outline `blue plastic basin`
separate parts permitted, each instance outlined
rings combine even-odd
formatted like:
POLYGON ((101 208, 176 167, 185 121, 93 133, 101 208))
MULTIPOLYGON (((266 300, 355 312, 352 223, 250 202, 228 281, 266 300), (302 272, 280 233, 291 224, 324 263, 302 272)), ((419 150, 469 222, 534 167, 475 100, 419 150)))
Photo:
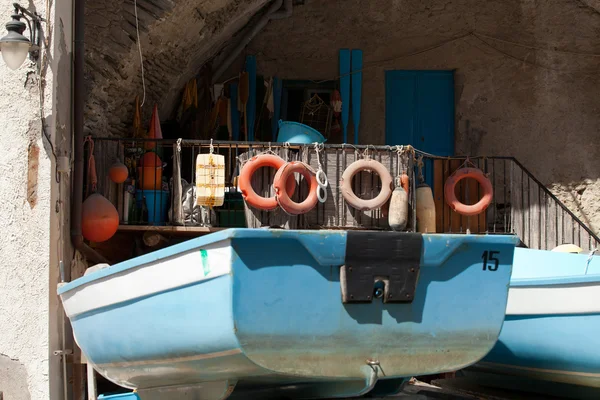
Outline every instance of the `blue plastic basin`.
POLYGON ((321 133, 309 126, 296 122, 279 120, 279 131, 277 141, 283 143, 287 142, 297 144, 309 144, 317 142, 322 143, 328 140, 322 136, 321 133))
POLYGON ((160 225, 165 223, 170 202, 170 191, 140 190, 136 190, 136 200, 138 208, 142 206, 142 199, 145 198, 147 210, 148 210, 148 223, 154 225, 160 225))

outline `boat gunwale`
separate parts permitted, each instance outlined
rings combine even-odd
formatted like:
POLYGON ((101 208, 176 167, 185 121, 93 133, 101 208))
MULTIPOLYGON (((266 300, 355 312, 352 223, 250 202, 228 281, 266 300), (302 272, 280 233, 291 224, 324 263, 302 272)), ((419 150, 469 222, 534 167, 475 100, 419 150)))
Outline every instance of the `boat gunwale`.
POLYGON ((584 286, 590 284, 600 284, 600 274, 593 274, 587 275, 579 274, 577 275, 570 275, 554 277, 534 278, 527 278, 511 279, 510 287, 527 288, 533 288, 537 287, 541 288, 546 287, 569 286, 574 286, 579 285, 584 286))
MULTIPOLYGON (((255 239, 260 238, 270 238, 285 237, 289 238, 306 235, 333 235, 346 236, 348 231, 328 229, 316 230, 290 230, 255 228, 231 228, 196 238, 118 263, 83 276, 72 281, 58 285, 57 294, 61 296, 84 285, 133 269, 137 268, 185 253, 201 247, 232 239, 249 238, 255 239)), ((492 234, 462 234, 437 233, 433 234, 422 234, 423 241, 430 241, 435 238, 446 240, 458 239, 452 251, 444 252, 445 257, 432 257, 432 262, 428 262, 427 265, 440 265, 455 251, 457 247, 465 243, 477 242, 484 238, 492 243, 503 243, 517 245, 519 237, 509 234, 504 235, 492 234)))

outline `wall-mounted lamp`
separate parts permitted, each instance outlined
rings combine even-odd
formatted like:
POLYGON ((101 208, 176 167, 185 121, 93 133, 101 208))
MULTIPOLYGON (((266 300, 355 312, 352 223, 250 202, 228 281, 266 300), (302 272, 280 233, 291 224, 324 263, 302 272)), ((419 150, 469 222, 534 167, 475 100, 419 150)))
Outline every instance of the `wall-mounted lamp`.
POLYGON ((4 61, 10 69, 15 70, 19 68, 25 60, 28 54, 30 54, 30 59, 36 62, 39 56, 40 44, 41 21, 45 21, 40 15, 35 12, 31 12, 25 9, 17 3, 13 3, 15 10, 11 21, 6 24, 7 34, 0 39, 0 50, 4 61), (26 27, 29 27, 29 38, 23 35, 26 27), (22 18, 27 21, 27 25, 19 19, 22 18))

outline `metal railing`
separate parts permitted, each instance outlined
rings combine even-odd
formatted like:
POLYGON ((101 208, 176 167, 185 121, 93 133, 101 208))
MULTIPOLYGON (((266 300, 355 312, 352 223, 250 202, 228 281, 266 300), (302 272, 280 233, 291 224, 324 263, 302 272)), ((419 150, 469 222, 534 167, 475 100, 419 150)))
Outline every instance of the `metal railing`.
MULTIPOLYGON (((472 157, 468 159, 488 175, 494 189, 493 202, 484 213, 474 217, 463 217, 452 211, 446 204, 443 187, 447 178, 466 161, 467 157, 437 157, 415 150, 416 156, 423 156, 423 171, 411 156, 408 168, 411 185, 409 204, 409 230, 416 230, 416 187, 421 175, 432 188, 436 207, 436 233, 509 233, 518 235, 525 246, 540 249, 551 249, 561 244, 572 243, 586 250, 594 249, 600 244, 600 239, 522 165, 513 157, 472 157)), ((225 158, 226 201, 222 208, 189 207, 183 221, 175 221, 170 211, 155 224, 180 224, 230 227, 235 226, 259 227, 274 226, 303 229, 308 228, 389 229, 386 214, 379 209, 365 212, 354 210, 346 204, 339 189, 341 174, 350 163, 364 156, 365 152, 386 166, 394 176, 398 170, 397 146, 325 145, 318 157, 329 179, 328 200, 308 213, 300 216, 290 216, 279 210, 265 212, 246 206, 236 188, 236 178, 243 163, 254 155, 270 150, 289 160, 301 160, 317 168, 315 146, 286 145, 279 143, 213 141, 214 153, 222 154, 225 158)), ((144 171, 137 168, 140 157, 149 149, 157 153, 163 163, 160 187, 152 187, 150 191, 169 191, 167 205, 162 197, 152 203, 154 209, 145 211, 156 213, 156 206, 171 211, 173 204, 192 200, 197 154, 209 152, 211 142, 194 140, 158 140, 114 138, 94 138, 96 166, 98 173, 98 190, 117 206, 123 224, 149 224, 148 218, 126 212, 126 204, 140 205, 140 182, 145 180, 144 171), (129 165, 130 180, 121 186, 109 182, 107 171, 117 158, 129 165), (181 196, 174 200, 173 171, 178 168, 183 183, 181 196)), ((374 174, 364 172, 354 178, 353 187, 359 197, 374 197, 381 188, 381 182, 374 174)), ((458 199, 467 204, 475 203, 481 196, 479 186, 472 180, 461 180, 456 189, 458 199)), ((263 168, 254 176, 252 184, 259 195, 272 196, 272 182, 275 171, 263 168)), ((303 198, 307 192, 307 185, 300 179, 295 198, 303 198)))
MULTIPOLYGON (((452 212, 446 204, 443 188, 443 184, 449 175, 465 163, 467 157, 439 157, 424 155, 426 168, 432 169, 434 195, 436 200, 437 232, 512 233, 517 235, 524 245, 531 248, 549 250, 561 244, 572 243, 587 251, 597 248, 600 243, 600 238, 588 227, 517 160, 512 157, 473 157, 467 158, 476 166, 487 174, 494 190, 492 203, 483 214, 473 217, 464 217, 452 212)), ((457 186, 458 199, 467 204, 475 203, 481 196, 479 186, 474 182, 463 180, 457 186)))

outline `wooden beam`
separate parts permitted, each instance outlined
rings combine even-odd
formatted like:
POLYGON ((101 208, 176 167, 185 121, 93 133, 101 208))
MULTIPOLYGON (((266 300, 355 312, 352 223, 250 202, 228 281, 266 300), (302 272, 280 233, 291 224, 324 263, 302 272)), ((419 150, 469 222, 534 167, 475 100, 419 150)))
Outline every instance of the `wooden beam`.
POLYGON ((141 225, 120 225, 118 230, 124 232, 148 232, 171 233, 181 233, 206 234, 215 232, 220 231, 227 228, 206 227, 200 226, 163 226, 141 225))
POLYGON ((90 364, 86 364, 87 366, 87 378, 88 400, 96 400, 97 398, 97 389, 95 373, 92 365, 90 364))

